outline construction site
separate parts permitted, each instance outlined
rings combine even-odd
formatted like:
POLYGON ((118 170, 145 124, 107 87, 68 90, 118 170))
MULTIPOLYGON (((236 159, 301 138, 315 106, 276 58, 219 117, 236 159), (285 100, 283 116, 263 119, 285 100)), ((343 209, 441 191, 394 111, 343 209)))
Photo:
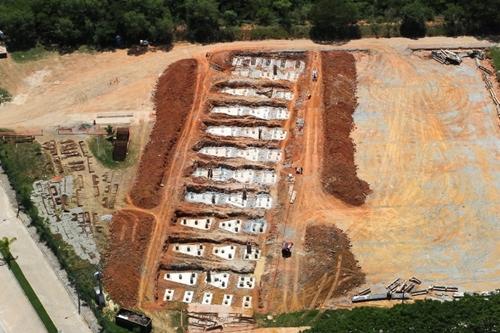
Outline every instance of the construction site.
POLYGON ((395 302, 425 299, 452 300, 473 292, 489 292, 498 287, 500 273, 499 250, 493 235, 499 231, 498 155, 500 115, 499 88, 494 69, 484 53, 488 44, 472 39, 407 39, 356 40, 340 46, 318 45, 308 41, 241 42, 200 46, 182 45, 167 53, 156 52, 115 63, 107 53, 78 63, 70 56, 57 66, 44 59, 22 85, 7 74, 15 93, 13 101, 0 106, 0 125, 14 132, 4 132, 3 140, 25 138, 39 142, 50 159, 56 176, 35 182, 32 198, 52 231, 70 244, 81 258, 101 266, 104 291, 118 306, 143 312, 152 319, 153 332, 168 332, 171 323, 162 321, 162 312, 182 310, 187 332, 217 330, 226 332, 249 331, 256 328, 255 314, 274 314, 313 309, 350 308, 360 306, 389 306, 395 302), (90 151, 91 141, 106 135, 106 126, 117 128, 113 156, 118 160, 127 158, 127 148, 137 152, 137 159, 124 169, 103 166, 90 151), (58 66, 83 68, 80 82, 68 76, 58 66), (26 102, 24 115, 15 115, 26 102), (71 104, 60 98, 70 94, 71 104), (64 120, 52 126, 57 116, 64 120), (78 89, 65 91, 73 83, 78 89), (133 69, 143 66, 141 74, 133 69))

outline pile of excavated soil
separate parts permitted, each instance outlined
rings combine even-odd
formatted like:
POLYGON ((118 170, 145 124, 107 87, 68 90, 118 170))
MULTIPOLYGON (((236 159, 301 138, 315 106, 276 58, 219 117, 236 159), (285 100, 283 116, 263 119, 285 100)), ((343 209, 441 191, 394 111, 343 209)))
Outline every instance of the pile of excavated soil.
POLYGON ((162 193, 162 183, 164 174, 169 166, 174 154, 175 147, 187 117, 192 108, 196 86, 197 62, 193 59, 186 59, 171 64, 158 80, 154 98, 156 113, 156 120, 151 133, 149 141, 142 155, 135 182, 130 194, 133 204, 139 207, 147 209, 153 208, 159 204, 162 193))
POLYGON ((137 302, 138 290, 141 278, 142 268, 145 255, 155 222, 155 218, 151 215, 134 211, 121 210, 115 213, 111 223, 109 245, 104 261, 104 277, 103 279, 105 288, 113 300, 122 306, 129 307, 133 307, 137 302))
POLYGON ((355 60, 352 54, 340 51, 321 52, 322 60, 322 81, 324 88, 323 96, 324 110, 323 118, 324 124, 324 154, 322 174, 322 183, 325 190, 336 197, 349 204, 358 206, 363 204, 371 191, 368 183, 358 178, 356 172, 357 168, 354 161, 355 145, 350 137, 350 133, 354 126, 352 115, 357 105, 356 96, 356 75, 355 60))
POLYGON ((366 276, 362 273, 357 261, 350 249, 351 245, 348 237, 343 231, 332 225, 312 225, 307 228, 304 247, 307 259, 301 268, 302 274, 300 278, 300 283, 306 291, 310 289, 312 291, 304 293, 306 304, 310 304, 315 297, 317 304, 311 304, 311 306, 316 306, 330 298, 340 296, 353 289, 363 284, 366 276), (319 296, 315 294, 319 292, 319 296))

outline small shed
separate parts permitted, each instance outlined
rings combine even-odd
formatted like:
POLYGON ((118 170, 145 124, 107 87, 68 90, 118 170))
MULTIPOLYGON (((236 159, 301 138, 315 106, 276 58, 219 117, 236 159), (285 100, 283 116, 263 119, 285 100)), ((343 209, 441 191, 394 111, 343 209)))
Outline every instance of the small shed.
POLYGON ((112 157, 114 161, 124 161, 126 158, 128 150, 128 141, 116 140, 115 140, 113 144, 113 150, 112 157))
POLYGON ((118 127, 116 133, 116 140, 129 141, 129 134, 130 136, 129 128, 127 127, 118 127))
POLYGON ((128 127, 118 127, 116 133, 116 138, 113 143, 113 160, 118 161, 124 161, 127 155, 128 151, 128 147, 130 134, 129 129, 128 127))

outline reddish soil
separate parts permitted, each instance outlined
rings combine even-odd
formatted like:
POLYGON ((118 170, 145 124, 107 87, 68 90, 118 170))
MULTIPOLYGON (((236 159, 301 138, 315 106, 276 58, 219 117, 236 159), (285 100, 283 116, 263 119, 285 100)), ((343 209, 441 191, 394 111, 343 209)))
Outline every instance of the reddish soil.
POLYGON ((345 233, 333 225, 313 225, 306 228, 304 248, 307 259, 304 263, 300 279, 301 285, 310 287, 312 292, 307 292, 308 287, 305 287, 306 291, 304 295, 307 304, 313 307, 317 306, 331 298, 340 296, 344 294, 348 291, 361 285, 365 282, 365 276, 353 254, 350 250, 351 245, 349 239, 345 233), (320 287, 318 282, 322 282, 320 287))
POLYGON ((322 81, 324 88, 323 98, 324 110, 323 114, 325 142, 324 147, 324 156, 330 157, 323 160, 322 179, 322 184, 326 192, 351 205, 359 206, 365 202, 367 196, 371 191, 368 183, 358 178, 356 173, 357 169, 354 158, 355 145, 350 137, 350 133, 354 126, 352 115, 357 105, 356 96, 356 75, 355 60, 352 54, 339 51, 321 52, 322 62, 322 81))
POLYGON ((193 59, 185 59, 172 64, 167 68, 158 81, 154 97, 156 112, 156 120, 151 133, 150 139, 143 152, 136 180, 130 194, 133 204, 141 208, 150 209, 156 207, 161 199, 165 171, 169 166, 175 151, 175 147, 187 117, 192 107, 196 85, 197 61, 193 59))
POLYGON ((220 51, 218 52, 212 53, 208 53, 207 52, 206 57, 209 63, 219 69, 223 70, 227 70, 231 68, 231 60, 233 56, 234 52, 235 51, 220 51))
POLYGON ((131 307, 136 305, 144 258, 151 235, 155 224, 155 220, 153 216, 145 213, 125 210, 121 210, 114 214, 110 229, 110 233, 109 248, 104 259, 104 284, 112 299, 123 306, 131 307))

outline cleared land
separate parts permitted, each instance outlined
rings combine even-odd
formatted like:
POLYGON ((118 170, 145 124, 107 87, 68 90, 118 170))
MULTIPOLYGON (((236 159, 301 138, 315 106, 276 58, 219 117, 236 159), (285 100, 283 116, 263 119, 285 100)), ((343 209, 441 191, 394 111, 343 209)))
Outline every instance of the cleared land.
MULTIPOLYGON (((415 41, 402 39, 354 41, 340 47, 319 46, 306 41, 272 41, 201 46, 181 46, 166 54, 150 53, 135 58, 135 63, 118 52, 113 58, 106 54, 90 57, 96 67, 82 73, 88 89, 99 71, 109 67, 107 81, 100 79, 98 98, 80 99, 80 114, 59 103, 68 91, 53 85, 54 77, 31 88, 6 87, 13 92, 26 93, 30 105, 24 114, 14 103, 3 106, 0 118, 6 125, 46 123, 54 117, 44 109, 50 96, 58 108, 53 113, 77 119, 92 118, 103 106, 111 110, 125 107, 142 119, 154 109, 147 101, 158 74, 172 61, 193 57, 198 63, 194 100, 172 153, 171 163, 164 171, 164 185, 159 204, 153 209, 138 208, 129 201, 123 204, 129 212, 148 212, 156 221, 143 258, 139 289, 134 286, 131 295, 139 300, 138 306, 153 311, 165 308, 165 289, 175 289, 176 298, 186 290, 158 280, 160 274, 182 269, 201 272, 200 281, 206 278, 206 270, 228 269, 227 263, 214 255, 212 247, 225 243, 243 247, 249 239, 253 247, 260 244, 261 256, 255 265, 236 260, 229 265, 235 274, 253 270, 258 288, 251 292, 254 310, 283 312, 313 307, 351 306, 350 295, 369 286, 377 292, 396 277, 406 278, 415 275, 427 285, 456 285, 467 290, 489 290, 498 286, 500 252, 493 236, 499 233, 498 149, 499 133, 495 110, 473 61, 467 60, 460 66, 443 66, 407 48, 478 45, 473 39, 427 39, 415 41), (226 63, 238 50, 265 51, 298 49, 306 59, 305 71, 295 84, 279 85, 293 91, 292 100, 263 104, 262 84, 229 84, 231 66, 226 63), (225 195, 243 192, 237 181, 221 181, 193 175, 195 170, 219 167, 232 170, 244 167, 253 170, 274 170, 280 179, 275 186, 247 185, 245 195, 268 194, 273 198, 273 209, 264 214, 225 206, 215 209, 208 203, 186 202, 186 193, 218 192, 225 195), (263 242, 261 236, 228 235, 219 230, 207 238, 202 231, 189 231, 175 222, 182 217, 195 217, 214 216, 216 225, 222 220, 266 217, 270 225, 263 242), (323 190, 325 165, 347 168, 350 181, 366 180, 372 191, 361 206, 348 204, 323 190), (286 106, 291 116, 285 121, 254 119, 245 115, 236 120, 226 115, 209 113, 211 109, 237 103, 247 107, 286 106), (279 149, 283 159, 275 165, 211 156, 199 152, 214 152, 222 147, 279 149), (288 132, 287 139, 262 141, 258 138, 222 137, 219 128, 208 134, 208 128, 222 126, 283 128, 288 132), (174 252, 173 246, 183 242, 207 245, 210 252, 201 260, 174 252), (225 87, 257 89, 260 94, 228 97, 220 91, 225 87), (339 106, 347 105, 339 123, 325 121, 326 108, 339 106), (286 259, 280 258, 282 240, 294 241, 293 257, 286 259), (329 61, 319 50, 357 49, 344 56, 334 54, 329 61), (340 143, 350 150, 336 156, 324 147, 340 143), (294 203, 290 204, 288 176, 290 172, 295 178, 293 190, 297 193, 294 203), (310 278, 304 277, 314 262, 322 264, 310 278), (124 73, 117 86, 105 85, 119 73, 124 73), (319 81, 311 82, 312 69, 319 69, 319 81), (336 125, 343 139, 331 140, 336 125), (297 166, 304 168, 302 176, 294 173, 297 166), (213 57, 206 57, 205 51, 212 51, 213 57)), ((365 184, 361 182, 354 196, 359 204, 367 193, 365 184)), ((203 293, 216 289, 196 287, 195 302, 201 302, 203 293)), ((214 292, 213 302, 221 303, 222 295, 214 292)), ((148 140, 146 133, 141 137, 143 147, 148 140)), ((47 69, 56 71, 47 59, 47 69)))

